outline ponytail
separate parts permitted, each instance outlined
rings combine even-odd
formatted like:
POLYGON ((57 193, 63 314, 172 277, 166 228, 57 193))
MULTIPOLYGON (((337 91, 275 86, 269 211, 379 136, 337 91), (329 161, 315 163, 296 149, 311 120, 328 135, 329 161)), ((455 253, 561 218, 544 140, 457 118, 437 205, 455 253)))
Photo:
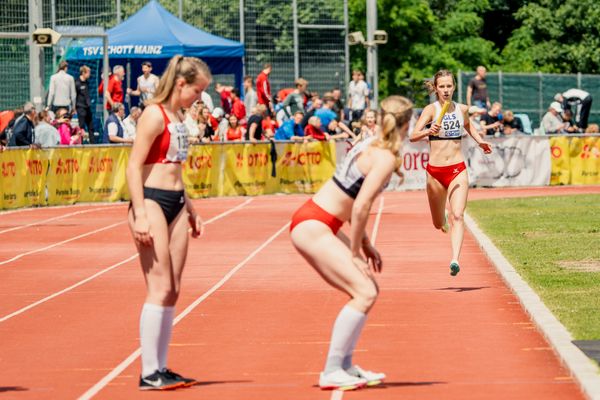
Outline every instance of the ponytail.
POLYGON ((172 94, 177 79, 183 77, 188 84, 194 83, 200 74, 209 81, 212 76, 209 68, 204 62, 197 58, 193 57, 184 57, 181 55, 175 55, 170 61, 165 71, 161 77, 157 88, 153 98, 147 101, 148 104, 160 104, 166 102, 172 94))
POLYGON ((412 116, 413 107, 413 103, 405 97, 395 95, 385 98, 381 103, 382 114, 381 123, 381 135, 379 140, 374 142, 377 147, 390 150, 396 157, 396 168, 398 169, 402 163, 402 156, 401 151, 402 143, 406 136, 406 130, 400 130, 404 125, 409 123, 412 116))

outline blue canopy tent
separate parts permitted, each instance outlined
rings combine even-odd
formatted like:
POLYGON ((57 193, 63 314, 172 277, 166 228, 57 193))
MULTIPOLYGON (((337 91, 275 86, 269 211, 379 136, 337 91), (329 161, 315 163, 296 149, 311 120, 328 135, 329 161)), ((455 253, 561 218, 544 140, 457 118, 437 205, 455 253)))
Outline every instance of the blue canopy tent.
MULTIPOLYGON (((152 61, 154 73, 161 74, 171 56, 179 54, 200 58, 207 63, 213 74, 233 74, 235 78, 235 87, 242 88, 244 47, 242 43, 222 38, 208 33, 192 26, 182 21, 162 7, 156 0, 152 0, 135 14, 120 24, 107 31, 109 39, 109 61, 112 65, 129 63, 132 70, 141 72, 140 64, 144 61, 152 61)), ((100 39, 86 39, 70 46, 65 57, 67 61, 75 61, 79 64, 93 61, 100 64, 102 57, 102 43, 100 39)), ((136 75, 132 75, 132 85, 135 89, 135 79, 136 75)), ((78 76, 78 71, 74 70, 74 75, 78 76)))

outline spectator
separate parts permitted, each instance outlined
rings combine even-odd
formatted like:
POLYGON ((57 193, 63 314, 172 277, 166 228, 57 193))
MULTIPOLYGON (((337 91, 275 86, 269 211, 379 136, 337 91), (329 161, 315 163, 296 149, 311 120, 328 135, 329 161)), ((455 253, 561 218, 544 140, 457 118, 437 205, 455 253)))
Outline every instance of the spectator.
POLYGON ((93 125, 93 116, 91 108, 91 101, 89 91, 89 79, 91 74, 91 70, 88 66, 84 65, 80 67, 80 74, 78 78, 75 82, 76 96, 76 110, 79 127, 87 131, 92 141, 95 140, 93 133, 94 132, 93 125))
POLYGON ((332 110, 335 100, 330 93, 326 93, 323 98, 323 106, 319 109, 315 111, 314 115, 320 118, 323 130, 335 135, 341 131, 345 133, 345 137, 355 137, 355 134, 343 123, 338 121, 339 116, 332 110))
POLYGON ((191 144, 196 144, 200 142, 200 135, 199 120, 201 108, 200 110, 200 102, 196 100, 192 105, 186 112, 184 121, 188 134, 188 142, 191 144))
POLYGON ((83 144, 83 135, 84 131, 80 128, 77 126, 75 127, 71 127, 70 133, 71 135, 69 139, 69 145, 79 145, 83 144))
POLYGON ((128 116, 122 122, 124 130, 124 138, 127 139, 135 140, 137 129, 137 123, 142 113, 142 109, 139 107, 132 107, 128 116))
POLYGON ((205 91, 204 90, 201 94, 201 101, 208 110, 211 114, 214 109, 214 105, 211 96, 205 91))
POLYGON ((267 115, 273 116, 275 114, 273 101, 271 93, 271 89, 269 79, 269 75, 272 71, 272 65, 267 63, 264 66, 262 71, 258 75, 256 81, 257 98, 258 104, 264 105, 266 108, 267 115))
POLYGON ((566 110, 571 110, 576 117, 574 124, 585 130, 588 124, 588 120, 592 102, 592 96, 587 92, 580 89, 572 88, 563 93, 557 93, 554 98, 557 102, 561 103, 562 108, 566 110), (575 110, 572 110, 571 107, 575 107, 575 110))
POLYGON ((479 106, 471 105, 468 109, 471 128, 475 131, 481 136, 485 135, 485 131, 482 127, 481 121, 483 117, 487 112, 485 108, 477 107, 479 106))
POLYGON ((567 109, 563 109, 563 111, 561 115, 561 118, 564 124, 564 126, 561 132, 562 133, 570 134, 573 133, 580 133, 584 131, 579 128, 579 127, 573 124, 573 114, 571 110, 567 109))
POLYGON ((33 103, 29 102, 24 104, 22 117, 16 119, 12 130, 12 134, 9 141, 9 146, 28 146, 36 148, 40 146, 35 144, 34 127, 34 122, 36 118, 36 111, 33 103))
POLYGON ((23 111, 22 109, 16 109, 14 110, 8 110, 0 112, 0 144, 4 146, 8 145, 8 143, 12 134, 15 124, 20 117, 22 117, 23 111))
POLYGON ((597 124, 589 124, 587 128, 585 130, 585 134, 595 134, 600 133, 600 126, 597 124))
POLYGON ((494 102, 491 107, 488 113, 482 116, 480 121, 481 123, 481 127, 485 130, 487 135, 496 136, 501 136, 503 127, 501 120, 501 114, 502 104, 498 102, 494 102))
POLYGON ((359 133, 356 138, 355 143, 376 135, 380 132, 380 128, 377 124, 377 111, 373 110, 367 110, 364 114, 361 120, 361 125, 359 133))
POLYGON ((335 101, 332 110, 337 114, 340 121, 344 121, 345 120, 344 113, 344 104, 342 98, 342 93, 340 88, 336 87, 332 90, 332 97, 333 97, 335 101))
MULTIPOLYGON (((125 71, 123 65, 115 65, 113 68, 113 72, 109 79, 108 88, 106 91, 106 96, 107 101, 106 108, 109 111, 113 109, 113 105, 116 103, 123 104, 124 94, 122 84, 123 79, 125 75, 125 71)), ((98 89, 100 94, 102 94, 103 88, 103 83, 102 81, 98 89)))
POLYGON ((244 105, 247 112, 253 110, 256 105, 258 101, 256 92, 253 88, 253 78, 250 76, 246 76, 244 79, 244 105))
POLYGON ((368 86, 364 80, 364 76, 361 70, 354 70, 352 74, 352 80, 349 84, 348 89, 348 107, 350 111, 350 120, 355 121, 361 119, 365 109, 369 108, 369 91, 368 86))
POLYGON ((231 114, 235 115, 240 125, 245 125, 246 121, 246 109, 244 104, 240 98, 240 91, 236 88, 232 88, 231 93, 232 107, 231 114))
POLYGON ((561 119, 560 115, 563 111, 561 104, 555 101, 551 103, 547 113, 543 117, 541 123, 542 130, 546 134, 554 134, 558 133, 565 128, 565 125, 561 119))
POLYGON ((221 107, 226 115, 231 113, 232 106, 231 91, 234 87, 223 85, 219 83, 215 83, 215 91, 219 94, 220 98, 221 107))
POLYGON ((51 76, 49 85, 48 104, 54 113, 59 108, 65 108, 69 111, 73 111, 75 109, 76 99, 76 95, 75 82, 73 77, 67 73, 68 65, 66 61, 60 61, 57 72, 51 76))
POLYGON ((34 143, 42 148, 59 146, 61 142, 60 137, 57 129, 51 125, 51 117, 50 113, 46 110, 39 112, 37 119, 37 124, 34 130, 34 143))
MULTIPOLYGON (((211 138, 212 141, 216 141, 225 140, 226 134, 229 127, 229 123, 225 116, 224 110, 218 107, 213 110, 212 115, 213 119, 217 121, 217 126, 215 130, 215 134, 211 138)), ((213 127, 214 129, 214 124, 213 127)))
POLYGON ((245 131, 243 127, 239 125, 237 116, 235 114, 231 114, 228 119, 229 125, 226 135, 226 141, 240 141, 243 139, 245 131))
POLYGON ((204 142, 209 141, 214 136, 218 129, 219 122, 211 113, 208 108, 209 107, 205 107, 201 109, 199 121, 201 119, 205 120, 206 125, 205 129, 202 130, 199 123, 200 131, 200 140, 204 142))
POLYGON ((200 143, 203 139, 204 137, 208 137, 208 141, 210 141, 211 134, 207 134, 207 130, 209 129, 209 125, 206 119, 201 115, 198 118, 198 130, 199 132, 198 137, 192 138, 194 137, 189 136, 187 141, 191 144, 195 144, 200 143))
POLYGON ((247 126, 247 130, 245 136, 245 140, 249 141, 254 142, 262 140, 263 129, 262 126, 263 119, 266 113, 266 106, 263 104, 258 104, 253 111, 252 115, 248 119, 247 126))
POLYGON ((159 81, 159 77, 152 73, 152 65, 150 61, 145 61, 141 63, 142 73, 137 79, 137 89, 135 90, 127 89, 127 93, 131 95, 140 97, 139 102, 140 108, 143 110, 147 101, 153 98, 155 92, 158 87, 159 81))
POLYGON ((104 134, 103 143, 133 143, 133 139, 124 137, 124 127, 122 122, 124 118, 125 114, 125 106, 121 103, 114 103, 110 114, 106 121, 104 129, 104 134))
POLYGON ((309 118, 309 119, 304 131, 305 137, 308 139, 312 139, 322 141, 329 140, 329 135, 321 129, 322 125, 320 118, 317 116, 313 116, 309 118))
POLYGON ((71 133, 72 129, 71 124, 71 116, 66 108, 59 108, 56 112, 56 117, 54 121, 54 124, 59 134, 60 138, 60 145, 70 145, 71 141, 71 133))
POLYGON ((305 110, 304 107, 305 93, 309 82, 302 78, 298 78, 295 82, 295 89, 284 99, 283 106, 287 117, 290 117, 298 112, 304 114, 305 110))
POLYGON ((514 113, 510 110, 508 110, 503 113, 503 121, 502 119, 503 127, 503 134, 506 135, 519 134, 523 134, 524 130, 520 120, 515 118, 514 113))
POLYGON ((263 140, 265 140, 273 138, 278 125, 277 121, 267 114, 263 119, 262 122, 262 127, 263 131, 262 136, 263 136, 263 140))
POLYGON ((474 105, 480 108, 485 108, 488 110, 491 108, 490 103, 487 86, 486 77, 487 72, 485 66, 477 66, 476 73, 475 77, 470 80, 467 87, 466 99, 468 108, 474 105))
POLYGON ((274 136, 275 140, 279 140, 304 141, 304 131, 301 125, 301 122, 304 116, 304 114, 300 111, 296 111, 293 116, 293 118, 286 121, 277 129, 274 136))
POLYGON ((318 109, 322 108, 323 102, 319 97, 315 97, 314 99, 313 97, 312 103, 308 110, 305 114, 301 124, 304 129, 308 124, 309 119, 313 116, 318 109))

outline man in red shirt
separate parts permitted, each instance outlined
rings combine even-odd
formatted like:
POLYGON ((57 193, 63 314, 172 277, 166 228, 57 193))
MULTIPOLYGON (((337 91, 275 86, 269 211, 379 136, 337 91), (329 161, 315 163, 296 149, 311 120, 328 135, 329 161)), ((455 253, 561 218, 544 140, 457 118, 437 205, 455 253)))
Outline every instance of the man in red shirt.
POLYGON ((258 100, 258 104, 262 104, 266 106, 270 113, 270 115, 274 115, 274 107, 272 99, 269 79, 269 75, 272 70, 271 64, 265 64, 263 70, 258 75, 256 81, 256 88, 258 100))
MULTIPOLYGON (((115 65, 113 68, 113 73, 110 77, 106 96, 107 100, 106 109, 111 110, 114 103, 119 103, 123 104, 124 97, 124 93, 122 85, 122 82, 125 76, 124 66, 119 65, 115 65)), ((103 90, 103 83, 102 81, 97 91, 101 94, 103 90)))
POLYGON ((236 88, 231 89, 232 108, 231 113, 237 117, 240 125, 245 125, 246 110, 244 104, 240 98, 240 91, 236 88))

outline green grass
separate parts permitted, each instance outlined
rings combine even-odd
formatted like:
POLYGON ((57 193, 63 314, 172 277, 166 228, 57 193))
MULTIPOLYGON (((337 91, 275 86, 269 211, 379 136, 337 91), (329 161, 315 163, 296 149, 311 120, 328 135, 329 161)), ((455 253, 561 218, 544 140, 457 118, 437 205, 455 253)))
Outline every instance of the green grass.
POLYGON ((577 195, 575 196, 537 197, 530 198, 485 200, 469 202, 468 211, 471 215, 518 272, 538 294, 547 306, 576 339, 582 340, 600 339, 600 272, 589 272, 576 271, 573 267, 584 265, 595 266, 600 270, 600 195, 577 195))

